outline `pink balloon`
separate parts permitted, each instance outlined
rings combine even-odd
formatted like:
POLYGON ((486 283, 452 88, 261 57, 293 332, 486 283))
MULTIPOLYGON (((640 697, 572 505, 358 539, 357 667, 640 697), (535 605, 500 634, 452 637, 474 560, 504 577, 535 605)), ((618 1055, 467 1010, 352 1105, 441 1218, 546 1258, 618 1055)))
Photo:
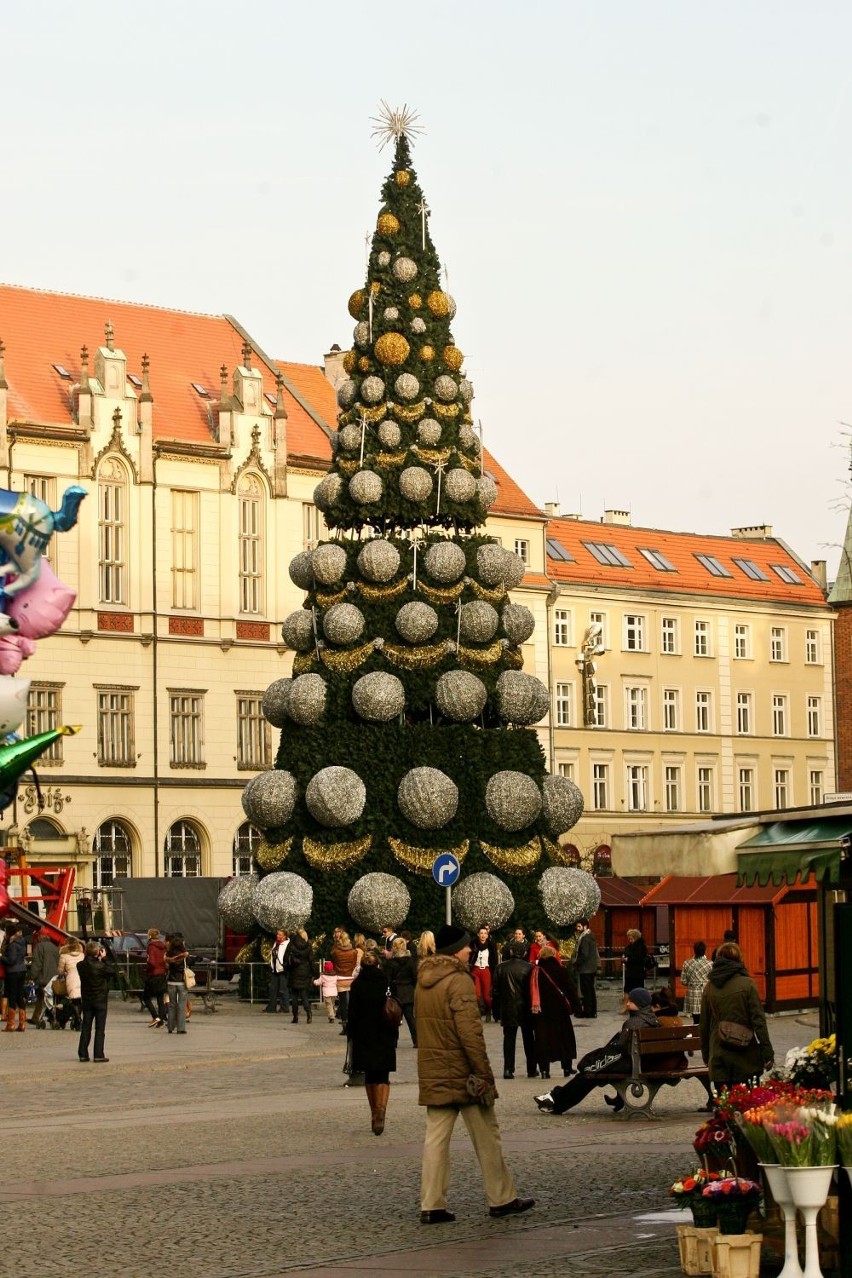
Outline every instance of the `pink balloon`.
POLYGON ((14 675, 20 667, 22 661, 33 655, 36 649, 35 643, 30 639, 18 634, 0 635, 0 675, 14 675))
MULTIPOLYGON (((76 598, 76 592, 62 583, 55 575, 46 561, 42 558, 40 575, 29 587, 8 599, 7 606, 8 615, 19 625, 19 636, 29 640, 43 638, 55 633, 64 622, 76 598)), ((30 656, 32 652, 25 652, 22 656, 30 656)), ((12 673, 3 669, 2 673, 12 673)))

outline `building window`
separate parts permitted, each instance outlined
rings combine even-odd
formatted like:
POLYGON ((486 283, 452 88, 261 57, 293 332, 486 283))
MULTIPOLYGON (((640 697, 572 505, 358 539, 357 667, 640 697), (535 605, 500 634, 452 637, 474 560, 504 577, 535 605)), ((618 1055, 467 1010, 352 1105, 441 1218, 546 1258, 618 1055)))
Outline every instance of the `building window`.
POLYGON ((572 615, 569 610, 556 608, 553 615, 554 629, 554 645, 559 646, 572 646, 572 615))
POLYGON ((751 655, 750 625, 738 623, 734 627, 734 655, 735 659, 748 659, 751 655))
POLYGON ((254 475, 245 475, 241 481, 239 499, 239 604, 241 613, 260 614, 263 610, 263 496, 260 483, 254 475))
POLYGON ((646 651, 646 620, 643 615, 625 614, 624 619, 624 649, 630 651, 646 651))
MULTIPOLYGON (((56 509, 56 481, 55 477, 30 474, 23 474, 23 489, 42 502, 52 511, 56 509)), ((41 552, 42 557, 56 572, 55 553, 56 542, 52 537, 41 552)), ((44 763, 45 757, 43 753, 39 758, 40 763, 44 763)))
POLYGON ((805 659, 807 664, 820 664, 820 655, 819 632, 815 629, 810 629, 806 630, 805 659))
POLYGON ((819 737, 821 734, 821 697, 817 696, 808 696, 807 701, 807 733, 809 737, 819 737))
POLYGON ((134 740, 134 708, 133 689, 107 689, 98 689, 98 718, 97 722, 98 738, 98 766, 130 767, 135 765, 134 740))
MULTIPOLYGON (((26 736, 31 737, 57 729, 62 721, 62 685, 32 682, 28 694, 26 724, 26 736)), ((60 735, 38 758, 39 767, 61 765, 63 761, 62 743, 66 739, 60 735)))
POLYGON ((525 566, 529 566, 529 554, 530 542, 526 539, 516 539, 514 543, 515 552, 523 562, 525 566))
POLYGON ((201 877, 201 849, 199 837, 195 829, 187 821, 178 821, 171 826, 166 835, 164 842, 164 877, 201 877))
POLYGON ((774 736, 783 736, 787 734, 787 696, 782 694, 774 694, 772 698, 772 731, 774 736))
POLYGON ((570 727, 573 723, 573 699, 574 691, 573 684, 569 682, 557 682, 555 686, 555 715, 556 725, 560 727, 570 727))
POLYGON ((596 683, 594 690, 595 718, 595 726, 599 728, 605 728, 609 727, 609 686, 596 683))
POLYGON ((682 790, 682 770, 680 766, 672 765, 666 765, 664 770, 665 788, 665 803, 667 812, 677 812, 682 810, 681 794, 682 790))
POLYGON ((787 649, 786 630, 782 627, 772 627, 770 631, 770 660, 773 662, 785 662, 787 649))
POLYGON ((643 686, 627 686, 625 690, 626 706, 626 727, 631 730, 647 730, 647 689, 643 686))
POLYGON ((203 692, 170 692, 170 762, 172 767, 204 767, 203 752, 203 692))
POLYGON ((776 768, 774 771, 774 803, 776 809, 786 809, 790 804, 790 776, 789 769, 785 768, 776 768))
POLYGON ((126 604, 126 484, 120 466, 114 462, 109 469, 109 476, 104 475, 98 485, 99 518, 98 531, 99 580, 99 601, 104 604, 126 604))
POLYGON ((239 769, 265 770, 271 766, 271 735, 269 725, 262 713, 263 693, 238 693, 237 698, 238 755, 237 764, 239 769))
POLYGON ((125 879, 131 877, 132 867, 131 844, 129 833, 122 823, 110 819, 99 827, 93 839, 93 852, 95 859, 93 867, 93 887, 104 888, 113 885, 116 879, 125 879))
POLYGON ((627 807, 629 811, 646 811, 648 807, 648 769, 646 765, 627 765, 627 807))
POLYGON ((820 770, 809 770, 809 792, 811 805, 818 805, 822 803, 824 790, 823 772, 820 770))
POLYGON ((303 523, 303 549, 308 550, 315 548, 319 542, 325 538, 328 530, 323 514, 311 503, 302 503, 303 523))
POLYGON ((680 693, 678 689, 663 689, 663 725, 665 731, 678 731, 680 726, 680 693))
POLYGON ((665 654, 677 654, 679 650, 678 619, 669 617, 663 617, 661 621, 661 651, 665 654))
POLYGON ((739 767, 738 772, 738 810, 744 812, 754 811, 755 807, 754 776, 754 769, 750 767, 739 767))
POLYGON ((707 657, 712 655, 710 641, 710 623, 702 620, 696 620, 694 624, 694 656, 707 657))
POLYGON ((261 832, 248 822, 244 822, 237 831, 233 841, 232 872, 234 877, 247 875, 253 872, 253 862, 262 839, 261 832))
POLYGON ((737 735, 749 735, 753 732, 752 709, 752 693, 742 692, 737 694, 737 735))
POLYGON ((180 490, 172 490, 172 600, 172 607, 180 609, 195 609, 198 605, 198 493, 180 490))
POLYGON ((712 730, 711 715, 711 693, 708 691, 698 691, 696 694, 696 731, 702 733, 708 733, 712 730))
POLYGON ((597 810, 605 810, 609 808, 609 764, 595 762, 592 766, 592 786, 593 808, 597 810))
POLYGON ((557 774, 567 779, 572 781, 574 780, 575 766, 573 762, 559 762, 557 765, 557 774))
POLYGON ((697 803, 698 811, 702 813, 708 813, 713 810, 714 802, 714 769, 709 766, 699 766, 697 770, 697 803))
POLYGON ((601 629, 600 630, 599 646, 604 649, 609 647, 607 620, 607 613, 595 611, 590 611, 589 616, 589 620, 590 626, 599 625, 601 629))

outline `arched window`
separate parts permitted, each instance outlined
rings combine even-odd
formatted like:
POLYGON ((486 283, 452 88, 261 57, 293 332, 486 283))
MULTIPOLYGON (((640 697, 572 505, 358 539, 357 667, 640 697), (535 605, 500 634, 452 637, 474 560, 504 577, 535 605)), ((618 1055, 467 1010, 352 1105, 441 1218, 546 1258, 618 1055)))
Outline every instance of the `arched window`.
POLYGON ((99 573, 99 602, 106 604, 127 604, 127 481, 124 469, 115 458, 107 458, 99 469, 98 480, 98 551, 99 573))
POLYGON ((593 856, 593 873, 598 876, 612 876, 612 859, 610 846, 606 844, 601 844, 595 848, 593 856))
POLYGON ((258 614, 263 613, 264 515, 263 486, 254 474, 246 474, 240 480, 238 492, 239 520, 239 608, 241 613, 258 614))
POLYGON ((132 868, 131 841, 128 829, 120 822, 113 819, 102 824, 95 834, 93 841, 93 851, 95 858, 93 869, 93 887, 98 888, 110 887, 118 878, 131 878, 132 868))
POLYGON ((249 823, 245 821, 239 828, 234 836, 233 847, 233 876, 237 876, 250 874, 253 869, 253 861, 262 838, 261 832, 249 823))
POLYGON ((581 860, 581 855, 579 849, 573 844, 569 843, 562 846, 562 850, 567 862, 570 867, 579 867, 581 860))
POLYGON ((193 826, 185 821, 178 821, 171 826, 166 835, 164 842, 164 877, 201 877, 201 848, 199 836, 193 826))

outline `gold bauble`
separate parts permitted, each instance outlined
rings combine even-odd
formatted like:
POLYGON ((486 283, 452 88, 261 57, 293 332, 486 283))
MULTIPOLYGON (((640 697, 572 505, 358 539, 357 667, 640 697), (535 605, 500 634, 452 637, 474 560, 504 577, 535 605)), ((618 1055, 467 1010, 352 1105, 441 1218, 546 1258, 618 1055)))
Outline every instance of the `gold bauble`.
POLYGON ((358 362, 359 369, 363 372, 369 371, 372 366, 371 360, 366 356, 362 356, 358 362))
POLYGON ((343 362, 343 366, 345 371, 350 374, 355 370, 358 356, 354 350, 350 350, 344 355, 343 362))
POLYGON ((379 337, 375 344, 375 355, 382 364, 389 366, 398 366, 404 364, 410 354, 410 347, 408 342, 402 334, 395 332, 388 332, 379 337))
POLYGON ((449 313, 450 307, 448 295, 444 292, 440 290, 435 290, 428 295, 426 300, 427 308, 437 317, 446 317, 449 313))
POLYGON ((421 308, 423 304, 421 295, 416 292, 409 296, 408 302, 411 308, 416 310, 421 308))
POLYGON ((380 292, 381 288, 381 284, 377 281, 373 281, 370 285, 370 292, 375 296, 380 292))
POLYGON ((444 364, 453 371, 458 371, 461 367, 464 359, 463 354, 459 348, 454 345, 446 345, 442 352, 444 364))
POLYGON ((357 289, 350 297, 348 304, 348 310, 351 316, 356 319, 360 319, 363 316, 366 299, 365 294, 363 289, 357 289))
POLYGON ((425 362, 431 362, 435 357, 436 352, 433 346, 429 345, 424 345, 420 351, 420 358, 425 362))
POLYGON ((394 214, 386 211, 379 214, 377 221, 377 229, 378 233, 384 236, 391 236, 396 234, 400 230, 400 225, 399 221, 394 214))
POLYGON ((398 186, 407 186, 410 182, 411 175, 407 170, 403 169, 397 171, 395 175, 395 180, 398 186))

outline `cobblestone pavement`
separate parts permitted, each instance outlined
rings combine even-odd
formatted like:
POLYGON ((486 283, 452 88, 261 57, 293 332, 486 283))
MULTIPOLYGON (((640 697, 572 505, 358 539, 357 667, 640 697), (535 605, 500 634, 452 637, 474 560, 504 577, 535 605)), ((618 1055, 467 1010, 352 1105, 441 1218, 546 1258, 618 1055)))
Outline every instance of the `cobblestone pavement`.
MULTIPOLYGON (((4 1102, 4 1198, 32 1223, 14 1237, 14 1273, 60 1278, 79 1266, 117 1278, 136 1278, 152 1256, 183 1278, 271 1278, 286 1274, 452 1275, 457 1278, 629 1273, 646 1278, 680 1273, 674 1227, 684 1217, 668 1209, 666 1187, 691 1161, 690 1143, 705 1095, 694 1080, 666 1090, 657 1122, 614 1120, 597 1091, 568 1117, 541 1115, 531 1099, 542 1086, 524 1078, 499 1083, 498 1114, 508 1160, 522 1194, 536 1197, 536 1210, 516 1220, 489 1219, 474 1156, 461 1124, 454 1144, 451 1201, 457 1223, 425 1229, 418 1222, 419 1165, 424 1122, 417 1103, 415 1054, 403 1029, 384 1137, 372 1136, 364 1089, 343 1087, 343 1039, 320 1011, 310 1026, 230 1001, 212 1016, 196 1008, 186 1037, 148 1028, 148 1018, 131 1003, 113 1002, 107 1028, 108 1065, 79 1064, 72 1032, 28 1031, 0 1037, 0 1080, 4 1102)), ((596 1022, 576 1022, 580 1053, 605 1040, 619 1023, 615 994, 602 994, 603 1012, 596 1022)), ((778 1054, 814 1036, 816 1015, 772 1017, 771 1031, 778 1054)), ((492 1062, 502 1061, 500 1027, 485 1026, 492 1062)))

